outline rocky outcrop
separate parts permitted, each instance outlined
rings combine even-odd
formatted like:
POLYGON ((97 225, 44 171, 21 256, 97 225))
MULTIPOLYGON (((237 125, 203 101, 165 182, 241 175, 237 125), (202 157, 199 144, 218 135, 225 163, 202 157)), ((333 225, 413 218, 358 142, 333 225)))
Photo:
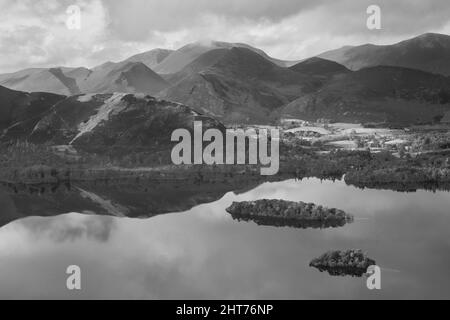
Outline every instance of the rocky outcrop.
POLYGON ((367 268, 372 265, 375 265, 375 261, 367 257, 367 254, 358 249, 349 249, 351 250, 339 251, 330 251, 311 261, 309 266, 317 268, 321 272, 325 271, 334 276, 343 276, 347 275, 360 277, 367 272, 367 268))
POLYGON ((342 226, 353 221, 353 216, 341 210, 334 208, 330 209, 313 203, 296 202, 281 200, 272 200, 262 199, 264 200, 235 202, 225 210, 230 213, 234 219, 247 221, 251 220, 260 225, 285 226, 300 228, 322 228, 342 226))
POLYGON ((139 153, 155 154, 159 152, 163 152, 164 159, 170 159, 170 152, 176 142, 171 141, 171 135, 175 129, 184 128, 192 132, 194 125, 194 121, 202 121, 203 129, 214 128, 224 130, 223 125, 216 120, 202 115, 183 105, 167 101, 159 100, 149 96, 120 93, 113 94, 99 94, 72 96, 57 104, 41 118, 27 138, 27 140, 37 144, 47 143, 51 145, 72 145, 76 150, 99 154, 110 154, 115 157, 125 154, 139 153))

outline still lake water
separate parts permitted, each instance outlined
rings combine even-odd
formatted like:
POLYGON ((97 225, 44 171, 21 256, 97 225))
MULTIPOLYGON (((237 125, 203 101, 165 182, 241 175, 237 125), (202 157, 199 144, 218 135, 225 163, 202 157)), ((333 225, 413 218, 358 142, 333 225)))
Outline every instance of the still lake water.
MULTIPOLYGON (((200 205, 185 212, 166 214, 146 219, 132 219, 71 213, 49 218, 29 217, 11 222, 0 229, 0 298, 49 298, 76 299, 81 298, 210 299, 314 299, 361 298, 365 299, 390 298, 450 298, 450 193, 420 191, 413 193, 356 189, 343 183, 311 179, 300 181, 291 180, 263 184, 252 190, 239 195, 229 192, 216 202, 200 205), (297 229, 286 227, 259 226, 252 222, 235 221, 225 210, 233 201, 253 200, 263 198, 311 202, 345 210, 355 216, 355 222, 340 228, 328 229, 297 229), (381 290, 367 290, 365 278, 331 276, 308 266, 310 260, 329 250, 359 248, 367 252, 381 268, 381 290), (66 289, 66 267, 73 264, 81 266, 82 291, 70 291, 66 289)), ((9 209, 3 206, 0 212, 9 209)))

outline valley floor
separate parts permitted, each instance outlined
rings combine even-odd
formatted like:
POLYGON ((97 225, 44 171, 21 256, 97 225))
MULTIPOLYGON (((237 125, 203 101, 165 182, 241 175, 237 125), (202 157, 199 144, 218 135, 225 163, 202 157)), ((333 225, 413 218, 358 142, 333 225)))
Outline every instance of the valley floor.
POLYGON ((309 123, 304 121, 290 119, 279 126, 283 133, 280 145, 280 172, 274 177, 261 177, 259 167, 247 165, 176 165, 160 163, 145 154, 129 154, 120 159, 90 154, 80 154, 67 148, 18 143, 3 148, 0 158, 0 181, 9 184, 54 184, 67 182, 110 181, 122 180, 137 183, 142 180, 155 182, 176 183, 188 180, 194 183, 202 183, 218 181, 248 179, 254 181, 268 181, 281 180, 293 177, 299 178, 314 177, 325 179, 341 179, 344 175, 346 183, 360 187, 381 188, 400 190, 431 189, 447 188, 450 183, 450 135, 447 130, 428 126, 403 129, 375 128, 365 128, 360 125, 339 123, 332 124, 322 123, 309 123))

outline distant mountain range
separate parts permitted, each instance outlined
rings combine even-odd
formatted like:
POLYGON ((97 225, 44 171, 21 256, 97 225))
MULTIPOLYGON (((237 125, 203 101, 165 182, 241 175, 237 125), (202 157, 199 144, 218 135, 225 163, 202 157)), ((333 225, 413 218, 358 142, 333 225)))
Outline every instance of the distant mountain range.
POLYGON ((286 61, 275 59, 269 56, 263 51, 246 44, 240 43, 231 43, 215 41, 209 41, 207 42, 197 42, 189 44, 177 50, 172 52, 163 60, 158 64, 153 67, 156 72, 160 74, 172 74, 180 71, 203 54, 216 49, 245 48, 254 52, 268 60, 282 67, 287 67, 297 63, 294 61, 286 61))
MULTIPOLYGON (((58 67, 28 69, 12 73, 0 75, 0 85, 11 89, 29 92, 46 92, 64 96, 87 94, 112 94, 116 92, 149 95, 187 105, 198 112, 226 123, 269 123, 280 117, 298 117, 308 119, 326 118, 331 120, 358 122, 371 121, 411 123, 433 121, 442 117, 449 110, 450 36, 429 33, 392 45, 364 45, 337 49, 300 62, 278 60, 269 56, 261 50, 245 44, 212 41, 191 43, 177 50, 156 49, 133 56, 121 62, 107 62, 91 69, 58 67)), ((57 100, 57 96, 38 94, 16 93, 17 96, 28 97, 32 104, 40 104, 34 99, 57 100)), ((39 108, 33 109, 33 113, 43 111, 44 103, 39 108)))
POLYGON ((249 49, 241 47, 234 47, 230 49, 215 50, 205 53, 183 69, 171 77, 173 85, 160 94, 163 98, 183 103, 192 106, 198 110, 227 122, 267 122, 272 116, 273 111, 306 93, 313 92, 317 87, 314 78, 291 70, 285 67, 281 67, 249 49))
POLYGON ((405 125, 416 123, 438 121, 444 114, 450 110, 450 78, 417 70, 397 67, 378 66, 378 67, 365 68, 358 71, 342 73, 333 77, 316 92, 305 95, 283 107, 281 113, 284 118, 298 118, 306 120, 314 120, 320 118, 325 118, 341 122, 380 122, 405 125))
POLYGON ((450 36, 441 34, 427 33, 420 36, 391 45, 379 45, 367 44, 359 46, 348 46, 335 50, 329 51, 317 56, 337 62, 352 70, 358 70, 367 67, 378 66, 382 65, 389 66, 395 66, 416 69, 428 72, 450 76, 450 36))
POLYGON ((107 93, 118 92, 155 94, 170 85, 167 82, 143 63, 141 62, 131 62, 125 61, 118 63, 108 62, 92 69, 82 68, 48 68, 29 69, 9 74, 0 75, 0 85, 16 90, 27 91, 29 92, 38 91, 48 92, 65 95, 74 95, 82 93, 107 93))

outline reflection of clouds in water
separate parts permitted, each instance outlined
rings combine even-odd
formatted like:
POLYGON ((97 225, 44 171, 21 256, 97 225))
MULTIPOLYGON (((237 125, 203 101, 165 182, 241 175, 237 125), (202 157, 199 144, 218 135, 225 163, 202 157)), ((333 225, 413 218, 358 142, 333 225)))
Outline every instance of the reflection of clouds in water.
POLYGON ((374 190, 358 190, 339 183, 323 182, 313 179, 300 182, 267 183, 251 191, 236 196, 231 192, 216 202, 198 206, 186 212, 161 215, 145 220, 71 214, 50 218, 28 218, 14 222, 0 229, 0 271, 0 297, 38 297, 75 298, 65 287, 65 268, 71 264, 79 264, 84 273, 84 286, 78 297, 89 298, 192 298, 227 299, 260 298, 264 299, 309 298, 389 298, 450 297, 450 289, 439 285, 449 281, 446 271, 450 262, 450 241, 447 236, 450 223, 448 213, 449 193, 420 192, 408 194, 374 190), (257 199, 265 197, 309 201, 340 208, 353 213, 358 217, 370 217, 368 221, 351 224, 342 228, 321 230, 263 227, 250 223, 234 221, 224 210, 233 201, 257 199), (327 251, 347 248, 360 248, 368 252, 382 268, 382 290, 378 292, 368 291, 362 278, 333 277, 309 267, 310 260, 327 251), (393 272, 388 269, 397 269, 402 272, 393 272))
POLYGON ((74 241, 83 237, 101 242, 106 242, 109 238, 113 229, 116 225, 115 221, 112 217, 106 216, 95 216, 76 214, 70 214, 62 215, 55 218, 51 218, 33 217, 20 220, 16 222, 16 223, 24 228, 28 231, 28 235, 38 239, 47 238, 57 242, 74 241))

